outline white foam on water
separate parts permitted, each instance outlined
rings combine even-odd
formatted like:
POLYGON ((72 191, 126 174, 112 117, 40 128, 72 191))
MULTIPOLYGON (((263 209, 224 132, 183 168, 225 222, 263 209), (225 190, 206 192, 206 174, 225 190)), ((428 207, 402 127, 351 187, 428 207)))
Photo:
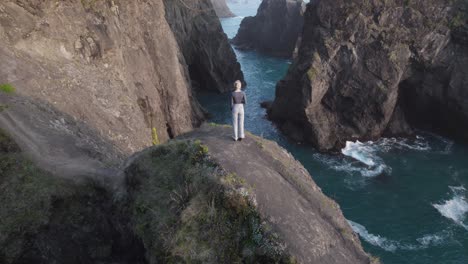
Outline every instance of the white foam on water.
POLYGON ((335 166, 333 168, 340 171, 344 170, 354 172, 359 172, 362 176, 367 177, 374 177, 379 175, 385 172, 390 173, 392 169, 388 167, 378 155, 379 148, 380 147, 373 142, 369 142, 363 143, 359 141, 354 142, 346 141, 346 147, 341 150, 342 154, 362 163, 362 164, 347 163, 335 166))
POLYGON ((393 252, 397 250, 398 246, 398 242, 376 235, 369 233, 367 229, 362 225, 357 223, 350 220, 348 220, 348 222, 351 226, 354 231, 355 232, 362 238, 369 243, 375 246, 377 246, 387 251, 393 252))
POLYGON ((416 136, 416 139, 398 138, 385 138, 379 139, 376 143, 377 146, 379 146, 380 150, 386 152, 396 149, 401 150, 410 150, 423 151, 427 151, 431 150, 431 147, 428 142, 424 137, 420 136, 416 136))
POLYGON ((372 143, 366 145, 366 144, 362 143, 359 141, 353 142, 347 141, 346 143, 346 147, 341 150, 342 154, 353 158, 369 166, 375 166, 375 161, 373 160, 375 149, 371 147, 372 143))
POLYGON ((419 238, 417 240, 421 245, 426 246, 434 245, 438 245, 442 244, 445 239, 445 236, 441 235, 434 234, 430 234, 419 238))
POLYGON ((453 221, 458 225, 468 230, 468 224, 465 224, 468 213, 468 202, 465 196, 466 190, 463 186, 450 186, 452 194, 452 198, 444 201, 440 203, 435 203, 431 205, 438 210, 441 215, 453 221))
POLYGON ((358 175, 366 178, 370 178, 385 174, 391 174, 392 168, 386 164, 384 160, 380 157, 381 154, 393 151, 414 151, 431 152, 441 154, 449 154, 452 150, 453 142, 440 136, 424 132, 420 132, 425 136, 417 135, 414 139, 402 138, 382 138, 374 142, 373 141, 363 142, 358 141, 354 142, 348 141, 341 152, 346 158, 329 155, 319 154, 314 154, 315 158, 336 171, 342 171, 352 175, 358 175))
POLYGON ((446 233, 432 234, 425 235, 421 237, 416 239, 416 243, 404 243, 399 241, 386 238, 379 235, 372 234, 367 230, 365 226, 350 220, 347 220, 350 225, 355 232, 363 239, 367 242, 373 245, 381 248, 386 251, 393 252, 400 250, 404 250, 409 251, 426 249, 432 246, 437 246, 443 244, 448 238, 446 233))

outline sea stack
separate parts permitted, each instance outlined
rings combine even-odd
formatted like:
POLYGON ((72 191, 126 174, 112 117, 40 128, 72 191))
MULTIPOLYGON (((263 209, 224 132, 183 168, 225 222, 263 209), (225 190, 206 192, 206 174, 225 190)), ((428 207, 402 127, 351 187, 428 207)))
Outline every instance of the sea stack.
POLYGON ((301 0, 264 0, 259 7, 256 16, 243 18, 238 32, 232 42, 236 46, 241 49, 252 49, 272 55, 282 57, 291 58, 298 43, 299 36, 302 30, 303 22, 303 14, 305 10, 305 3, 301 0))
POLYGON ((457 137, 468 138, 468 77, 468 33, 466 21, 463 17, 465 10, 458 1, 450 3, 442 0, 420 1, 374 1, 370 3, 356 0, 342 0, 332 1, 319 0, 309 3, 305 16, 304 29, 298 56, 291 66, 286 77, 277 84, 275 101, 269 111, 269 116, 278 123, 284 132, 298 140, 310 142, 321 150, 342 148, 347 140, 375 139, 383 135, 411 135, 414 127, 420 127, 457 137))

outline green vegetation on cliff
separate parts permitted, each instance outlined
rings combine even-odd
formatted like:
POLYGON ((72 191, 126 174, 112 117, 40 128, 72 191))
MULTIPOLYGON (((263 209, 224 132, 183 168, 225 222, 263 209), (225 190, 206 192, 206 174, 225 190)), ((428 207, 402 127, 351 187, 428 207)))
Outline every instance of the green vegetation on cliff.
POLYGON ((123 223, 127 222, 112 201, 112 195, 90 181, 78 184, 71 180, 57 177, 40 169, 29 160, 14 141, 4 132, 0 129, 0 201, 1 205, 0 210, 0 263, 70 263, 70 264, 103 262, 117 259, 129 261, 120 263, 141 263, 143 252, 138 246, 140 242, 136 241, 123 223))
POLYGON ((147 252, 147 259, 152 263, 289 263, 293 261, 284 253, 280 244, 273 233, 269 232, 268 225, 263 223, 248 197, 249 188, 242 179, 234 174, 226 173, 209 159, 207 147, 196 141, 176 141, 146 151, 126 169, 127 183, 132 201, 133 226, 137 235, 142 238, 147 252))
POLYGON ((0 208, 0 246, 2 249, 0 252, 0 263, 9 263, 19 256, 25 241, 25 236, 36 232, 40 226, 48 222, 52 196, 59 196, 69 191, 63 182, 52 178, 46 173, 38 169, 29 161, 24 157, 19 148, 9 137, 6 133, 0 130, 0 202, 2 205, 0 208))
POLYGON ((0 87, 0 91, 5 93, 10 94, 14 92, 15 90, 15 88, 10 84, 1 84, 0 87))

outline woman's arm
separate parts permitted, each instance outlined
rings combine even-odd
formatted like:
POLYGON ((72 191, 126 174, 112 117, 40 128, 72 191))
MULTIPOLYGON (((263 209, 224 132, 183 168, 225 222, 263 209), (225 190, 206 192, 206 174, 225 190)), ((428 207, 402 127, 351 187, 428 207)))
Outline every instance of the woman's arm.
POLYGON ((243 98, 242 103, 245 105, 247 102, 246 95, 244 91, 243 94, 243 98))
POLYGON ((234 103, 234 98, 231 92, 230 100, 230 104, 231 110, 232 110, 234 103))

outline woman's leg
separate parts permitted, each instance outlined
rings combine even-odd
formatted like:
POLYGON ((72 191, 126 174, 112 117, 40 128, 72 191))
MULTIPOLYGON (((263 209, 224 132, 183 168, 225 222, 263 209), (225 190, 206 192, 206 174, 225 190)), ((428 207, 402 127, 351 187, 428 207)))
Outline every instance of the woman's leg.
POLYGON ((241 106, 240 108, 239 115, 240 113, 239 121, 240 125, 239 123, 239 128, 240 132, 239 130, 240 135, 239 135, 241 139, 245 138, 244 129, 244 107, 243 105, 239 105, 241 106))
POLYGON ((232 111, 233 126, 234 132, 234 136, 233 134, 234 140, 236 140, 238 139, 238 114, 237 110, 236 105, 234 105, 232 111))

